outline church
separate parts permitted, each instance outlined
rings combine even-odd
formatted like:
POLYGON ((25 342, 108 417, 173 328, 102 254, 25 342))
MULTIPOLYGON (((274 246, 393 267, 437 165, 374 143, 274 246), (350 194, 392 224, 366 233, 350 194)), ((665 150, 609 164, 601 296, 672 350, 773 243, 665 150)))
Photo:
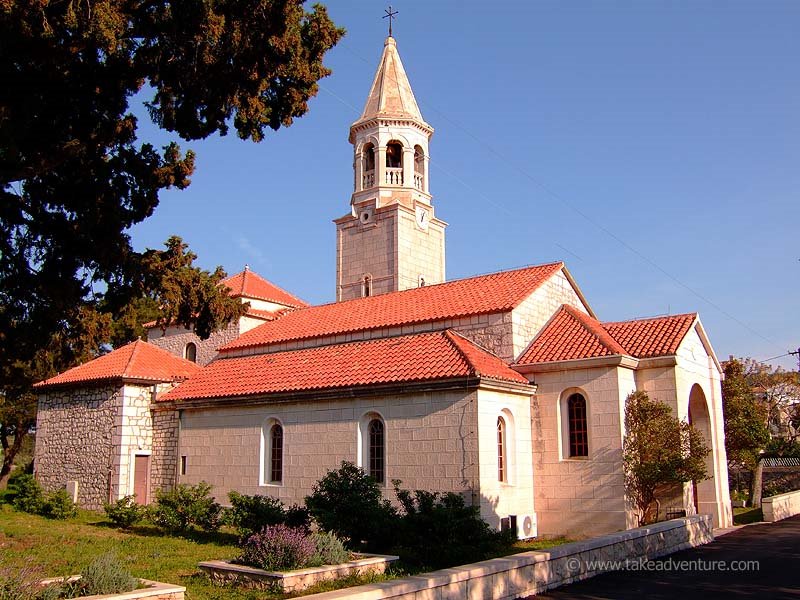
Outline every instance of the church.
POLYGON ((375 478, 391 500, 394 479, 405 488, 458 492, 477 507, 491 527, 515 527, 521 538, 543 535, 589 536, 634 527, 637 521, 625 496, 622 457, 625 398, 637 389, 671 405, 676 415, 695 424, 712 450, 707 459, 708 480, 687 483, 661 498, 661 518, 679 514, 710 513, 717 528, 731 524, 720 385, 721 368, 697 313, 615 322, 600 321, 564 263, 557 262, 451 281, 445 277, 445 222, 437 215, 429 184, 429 145, 434 129, 423 119, 393 39, 388 37, 361 116, 351 125, 349 139, 353 147, 354 189, 345 215, 336 220, 336 302, 312 306, 247 269, 224 281, 231 295, 250 305, 246 314, 204 342, 184 328, 150 329, 147 341, 140 340, 35 385, 39 396, 35 473, 45 488, 67 487, 82 506, 95 508, 131 493, 146 504, 158 489, 207 481, 223 504, 229 491, 275 496, 286 504, 301 503, 316 481, 345 460, 354 462, 375 478))

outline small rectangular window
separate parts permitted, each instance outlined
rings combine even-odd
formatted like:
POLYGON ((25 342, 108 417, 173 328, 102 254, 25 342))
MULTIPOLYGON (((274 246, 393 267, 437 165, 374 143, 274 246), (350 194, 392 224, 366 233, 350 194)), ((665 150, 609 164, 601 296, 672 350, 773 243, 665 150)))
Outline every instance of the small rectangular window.
POLYGON ((180 475, 186 475, 187 469, 187 458, 186 454, 181 456, 180 467, 180 475))

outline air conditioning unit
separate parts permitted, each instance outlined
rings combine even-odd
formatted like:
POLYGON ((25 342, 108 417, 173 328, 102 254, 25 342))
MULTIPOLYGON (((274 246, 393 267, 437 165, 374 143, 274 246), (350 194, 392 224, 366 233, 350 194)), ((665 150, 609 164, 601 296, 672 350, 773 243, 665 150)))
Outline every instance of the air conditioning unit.
POLYGON ((536 514, 529 514, 527 515, 518 515, 516 519, 517 533, 518 539, 525 539, 532 538, 537 536, 537 529, 536 514))

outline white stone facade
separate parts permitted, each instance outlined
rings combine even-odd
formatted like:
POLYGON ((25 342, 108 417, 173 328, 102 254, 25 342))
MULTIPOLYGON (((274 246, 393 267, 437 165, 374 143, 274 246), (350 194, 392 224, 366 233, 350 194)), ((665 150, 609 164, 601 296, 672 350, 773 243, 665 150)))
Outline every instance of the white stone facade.
POLYGON ((345 460, 365 467, 366 457, 362 438, 366 418, 377 417, 385 423, 386 469, 382 490, 387 498, 394 500, 392 480, 401 479, 403 489, 460 492, 471 502, 479 503, 484 517, 491 525, 499 526, 499 519, 510 514, 534 514, 530 464, 530 396, 516 392, 467 388, 351 399, 255 404, 245 407, 183 409, 180 419, 179 455, 185 457, 186 473, 178 477, 179 482, 192 484, 204 481, 211 483, 218 500, 224 502, 229 491, 251 494, 267 494, 278 498, 286 504, 302 503, 317 481, 345 460), (264 483, 263 471, 267 466, 263 440, 265 424, 279 422, 283 428, 283 477, 281 483, 264 483), (510 440, 516 449, 511 482, 498 483, 496 422, 501 414, 507 418, 510 440))

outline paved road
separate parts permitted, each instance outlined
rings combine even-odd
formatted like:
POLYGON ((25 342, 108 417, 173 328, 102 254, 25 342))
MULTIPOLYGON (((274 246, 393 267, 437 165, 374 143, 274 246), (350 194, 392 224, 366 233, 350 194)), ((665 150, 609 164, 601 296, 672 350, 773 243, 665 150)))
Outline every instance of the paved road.
POLYGON ((663 561, 695 560, 700 559, 706 563, 696 563, 707 568, 709 561, 725 561, 730 568, 733 561, 758 561, 758 570, 733 572, 720 570, 666 571, 629 571, 609 573, 551 591, 535 598, 598 600, 604 599, 623 600, 677 599, 681 600, 723 598, 734 600, 765 599, 800 599, 800 515, 775 523, 750 525, 718 538, 713 543, 666 557, 663 561))

